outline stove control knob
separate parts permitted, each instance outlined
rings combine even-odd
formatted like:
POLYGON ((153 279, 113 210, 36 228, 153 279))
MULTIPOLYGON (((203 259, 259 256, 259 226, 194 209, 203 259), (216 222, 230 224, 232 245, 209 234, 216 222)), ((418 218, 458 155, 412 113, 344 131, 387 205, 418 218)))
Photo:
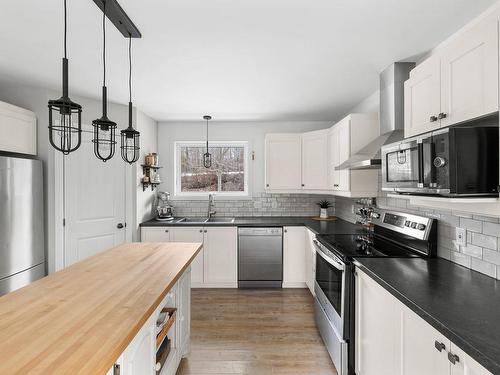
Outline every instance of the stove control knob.
POLYGON ((407 220, 405 223, 406 228, 407 227, 410 227, 411 223, 411 221, 407 220))
POLYGON ((426 226, 425 224, 418 224, 417 227, 417 229, 422 231, 425 230, 426 226))
POLYGON ((416 222, 412 222, 411 224, 411 228, 416 229, 417 225, 417 223, 416 222))
POLYGON ((379 219, 381 215, 378 213, 376 212, 374 212, 371 214, 372 218, 377 219, 379 219))
POLYGON ((446 165, 446 160, 442 157, 436 157, 433 162, 434 166, 437 168, 438 168, 442 167, 446 165))

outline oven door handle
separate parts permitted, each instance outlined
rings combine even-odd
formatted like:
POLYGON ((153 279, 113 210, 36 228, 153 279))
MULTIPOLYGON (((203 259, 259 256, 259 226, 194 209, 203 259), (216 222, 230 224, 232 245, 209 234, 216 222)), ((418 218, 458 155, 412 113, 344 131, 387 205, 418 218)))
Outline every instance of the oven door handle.
POLYGON ((333 258, 325 253, 322 249, 320 245, 317 240, 313 240, 314 245, 315 244, 317 251, 318 249, 317 253, 328 263, 333 266, 337 269, 341 271, 345 271, 345 267, 344 263, 339 260, 333 258))
POLYGON ((418 187, 423 189, 424 185, 424 146, 422 140, 418 140, 417 146, 418 154, 418 187))

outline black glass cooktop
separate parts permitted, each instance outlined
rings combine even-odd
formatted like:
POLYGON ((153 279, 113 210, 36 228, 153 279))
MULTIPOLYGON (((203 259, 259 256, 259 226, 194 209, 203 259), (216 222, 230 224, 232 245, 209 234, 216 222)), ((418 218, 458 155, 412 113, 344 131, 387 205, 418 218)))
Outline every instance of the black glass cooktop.
POLYGON ((419 255, 406 247, 372 233, 360 235, 317 235, 316 237, 319 242, 342 258, 347 260, 358 257, 419 257, 419 255))

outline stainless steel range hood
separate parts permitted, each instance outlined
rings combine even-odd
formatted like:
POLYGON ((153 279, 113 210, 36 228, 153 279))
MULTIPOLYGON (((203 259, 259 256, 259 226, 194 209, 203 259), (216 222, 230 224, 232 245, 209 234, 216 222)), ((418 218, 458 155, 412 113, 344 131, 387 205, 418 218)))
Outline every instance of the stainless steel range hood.
POLYGON ((380 168, 381 164, 381 158, 380 149, 383 145, 399 141, 404 138, 404 83, 409 77, 409 72, 415 67, 415 63, 404 63, 398 62, 391 65, 383 71, 380 75, 380 136, 371 142, 354 154, 347 160, 335 168, 336 170, 349 169, 369 169, 380 168))

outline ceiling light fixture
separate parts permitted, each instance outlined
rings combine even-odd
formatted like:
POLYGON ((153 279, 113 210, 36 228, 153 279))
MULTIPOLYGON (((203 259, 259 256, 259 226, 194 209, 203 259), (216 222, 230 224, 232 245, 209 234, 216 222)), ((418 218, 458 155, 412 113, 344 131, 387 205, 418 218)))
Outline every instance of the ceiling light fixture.
POLYGON ((82 107, 69 99, 68 90, 69 85, 68 80, 67 38, 67 9, 66 0, 64 0, 64 57, 62 60, 63 75, 62 80, 62 95, 59 99, 53 100, 49 100, 48 104, 49 112, 49 142, 55 149, 66 155, 78 149, 81 144, 81 115, 82 107), (76 139, 73 138, 75 135, 76 139))
POLYGON ((129 123, 128 128, 121 131, 121 155, 123 160, 128 163, 131 164, 135 162, 139 159, 139 153, 140 149, 139 142, 140 132, 134 129, 132 125, 132 97, 131 80, 132 70, 131 47, 131 40, 132 36, 129 34, 129 47, 128 51, 129 55, 129 123))
POLYGON ((105 162, 114 156, 116 143, 115 138, 115 132, 117 124, 109 119, 107 116, 107 98, 106 75, 106 30, 105 26, 106 22, 106 0, 104 0, 102 25, 103 31, 103 76, 102 99, 102 117, 92 121, 93 129, 93 137, 92 141, 94 146, 94 153, 97 158, 105 162))
POLYGON ((202 118, 206 120, 206 152, 203 156, 203 163, 205 168, 211 168, 212 164, 211 154, 209 153, 208 134, 208 123, 212 118, 211 116, 207 115, 206 115, 202 118))

